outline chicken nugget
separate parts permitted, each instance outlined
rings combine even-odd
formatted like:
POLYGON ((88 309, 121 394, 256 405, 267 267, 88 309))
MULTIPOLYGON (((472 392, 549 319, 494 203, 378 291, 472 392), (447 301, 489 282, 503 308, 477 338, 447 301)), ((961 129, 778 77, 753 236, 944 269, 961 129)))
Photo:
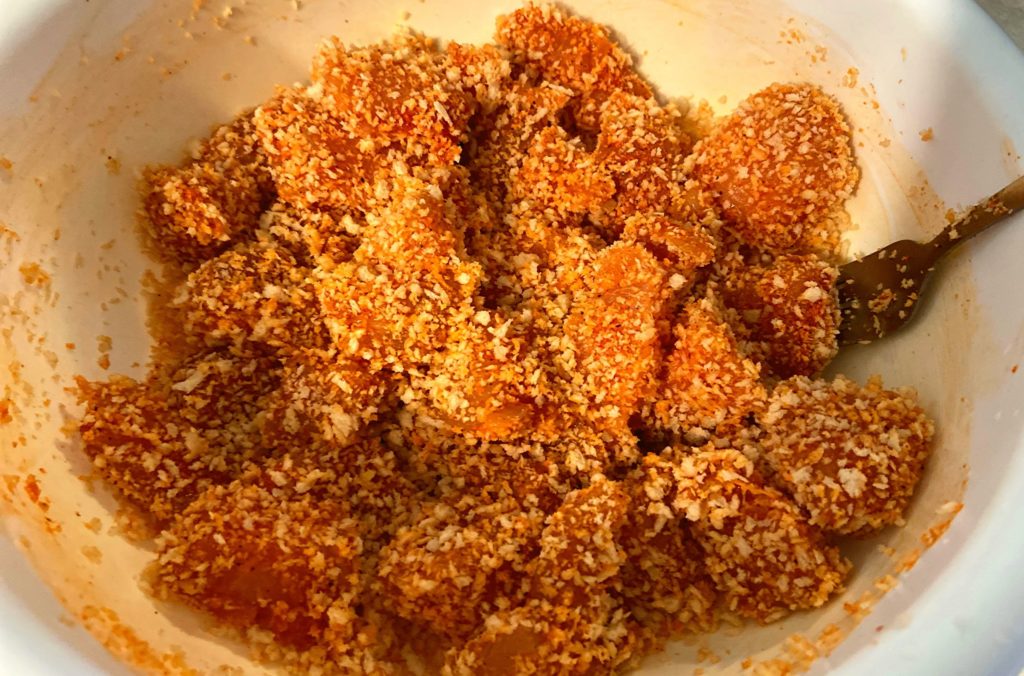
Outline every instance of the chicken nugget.
POLYGON ((617 91, 646 98, 651 96, 651 88, 634 70, 630 56, 612 41, 606 28, 586 20, 567 15, 551 4, 539 5, 530 4, 500 18, 497 23, 496 41, 510 50, 516 60, 536 68, 544 80, 572 89, 579 98, 574 103, 575 122, 584 129, 596 130, 599 126, 600 111, 605 101, 617 91))
POLYGON ((383 145, 399 143, 409 155, 416 155, 432 166, 445 166, 458 160, 462 141, 470 117, 476 109, 476 100, 447 75, 445 61, 430 40, 414 34, 406 34, 391 41, 357 49, 347 49, 338 37, 329 38, 320 45, 312 64, 310 94, 355 137, 383 145))
POLYGON ((791 251, 799 242, 808 223, 820 224, 852 194, 860 175, 853 156, 849 126, 837 102, 816 85, 775 83, 747 98, 695 148, 697 176, 708 189, 715 191, 729 227, 747 243, 778 253, 791 251))
POLYGON ((325 346, 327 341, 327 333, 309 270, 300 266, 286 250, 268 243, 245 243, 205 262, 192 272, 177 291, 173 302, 185 310, 184 329, 187 335, 208 346, 229 345, 241 350, 258 345, 286 352, 296 345, 325 346))
POLYGON ((782 255, 766 266, 747 266, 724 280, 722 295, 724 303, 736 311, 740 331, 751 358, 763 364, 767 371, 784 378, 794 375, 813 376, 820 372, 838 352, 838 331, 840 316, 836 287, 837 269, 812 256, 782 255))
POLYGON ((673 464, 674 494, 671 500, 673 511, 690 521, 695 539, 704 553, 704 565, 722 595, 726 609, 762 623, 774 621, 794 610, 818 607, 843 589, 843 581, 851 566, 840 554, 782 493, 764 484, 749 460, 737 451, 710 448, 695 454, 677 451, 668 460, 673 464))
POLYGON ((916 393, 909 389, 885 390, 879 377, 873 378, 863 387, 840 375, 831 382, 797 377, 781 382, 772 393, 767 407, 757 418, 765 433, 761 441, 764 459, 774 479, 810 516, 810 523, 824 530, 846 534, 863 534, 900 522, 930 454, 934 425, 916 401, 916 393))
POLYGON ((185 510, 161 538, 155 585, 159 595, 179 598, 243 632, 255 627, 271 632, 278 641, 303 650, 323 641, 350 641, 357 628, 353 607, 358 589, 359 558, 361 546, 355 521, 347 516, 342 505, 317 501, 308 496, 297 497, 287 492, 277 494, 257 485, 212 486, 185 510))
POLYGON ((654 401, 645 412, 645 419, 653 428, 682 436, 692 442, 703 442, 713 430, 721 434, 742 424, 746 417, 762 405, 766 396, 758 365, 742 354, 730 328, 723 320, 716 304, 710 299, 693 300, 687 305, 674 329, 675 342, 665 358, 664 368, 654 401))

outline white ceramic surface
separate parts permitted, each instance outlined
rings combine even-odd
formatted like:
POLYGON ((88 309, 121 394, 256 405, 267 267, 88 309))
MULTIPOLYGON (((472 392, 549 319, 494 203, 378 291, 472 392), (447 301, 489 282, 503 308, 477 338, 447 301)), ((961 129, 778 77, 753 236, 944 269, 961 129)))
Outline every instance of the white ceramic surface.
MULTIPOLYGON (((152 17, 188 16, 189 0, 0 0, 0 154, 15 161, 12 176, 0 169, 0 220, 22 235, 10 258, 0 257, 0 295, 8 302, 0 327, 18 326, 9 308, 24 297, 39 304, 33 327, 53 349, 72 339, 80 346, 73 356, 60 352, 60 371, 99 377, 92 348, 97 333, 114 334, 114 369, 132 373, 132 361, 145 359, 143 313, 132 299, 99 311, 97 303, 119 284, 136 300, 144 262, 131 236, 132 171, 144 160, 171 161, 187 139, 269 93, 273 84, 302 78, 315 37, 336 32, 353 41, 379 38, 409 9, 411 25, 443 38, 485 39, 495 16, 516 3, 311 0, 292 18, 274 25, 246 26, 267 5, 291 17, 291 0, 237 0, 236 21, 258 36, 259 59, 234 34, 215 31, 209 19, 226 3, 213 1, 197 23, 184 27, 152 17), (19 255, 38 260, 52 273, 60 301, 26 295, 17 270, 19 255), (133 88, 140 89, 147 55, 175 72, 147 104, 133 88), (173 59, 178 54, 214 55, 226 64, 217 70, 173 59), (123 158, 124 172, 112 176, 103 167, 104 152, 123 158), (111 259, 122 268, 99 279, 111 259), (69 115, 82 113, 80 135, 69 115), (98 246, 120 234, 109 251, 98 246), (133 113, 113 112, 121 103, 133 113), (124 62, 111 58, 122 47, 124 62)), ((969 204, 1020 173, 1015 147, 1024 149, 1024 58, 977 7, 963 0, 792 0, 786 9, 747 0, 734 2, 581 0, 567 4, 616 28, 665 95, 706 97, 724 111, 767 78, 815 79, 833 86, 848 64, 856 65, 864 92, 837 89, 856 124, 863 121, 865 183, 854 212, 866 219, 852 236, 854 249, 867 250, 902 232, 917 234, 937 228, 936 207, 900 198, 922 187, 914 166, 879 146, 882 136, 907 150, 947 205, 969 204), (819 42, 829 48, 826 64, 802 59, 819 42), (778 33, 799 27, 804 42, 785 45, 778 33), (855 108, 876 98, 884 116, 855 108), (933 127, 935 140, 921 143, 918 131, 933 127), (758 31, 763 39, 751 42, 744 31, 758 31)), ((1024 444, 1024 373, 1012 375, 1010 365, 1024 361, 1024 308, 1017 291, 1024 282, 1024 221, 1019 217, 999 233, 967 245, 944 270, 937 293, 912 333, 844 356, 839 367, 858 376, 879 370, 891 384, 915 384, 927 404, 946 415, 943 441, 912 513, 907 538, 884 541, 906 549, 945 501, 962 499, 965 507, 950 529, 830 657, 816 662, 813 670, 851 674, 1016 674, 1024 665, 1024 444), (959 463, 967 459, 971 477, 962 498, 958 491, 959 463)), ((60 536, 40 536, 38 510, 14 499, 3 501, 3 527, 12 538, 0 538, 0 671, 13 674, 116 673, 127 671, 67 616, 78 617, 87 598, 107 599, 125 620, 158 627, 145 637, 160 650, 184 645, 191 659, 206 644, 186 618, 168 622, 137 590, 137 571, 147 555, 113 538, 98 569, 79 554, 74 513, 106 515, 111 502, 84 492, 73 456, 52 450, 57 436, 37 435, 32 453, 6 451, 20 424, 27 431, 42 391, 53 392, 55 417, 68 398, 46 374, 43 358, 18 336, 0 346, 3 361, 17 356, 40 380, 25 398, 24 420, 0 429, 0 474, 47 468, 40 481, 56 515, 68 517, 60 536), (11 539, 30 542, 32 561, 74 611, 62 608, 11 539)), ((810 631, 844 614, 835 604, 819 616, 797 617, 779 629, 756 629, 715 643, 738 647, 717 666, 735 669, 743 650, 768 651, 791 630, 810 631)), ((694 650, 679 646, 650 661, 651 673, 690 673, 694 650)), ((858 555, 865 571, 886 571, 882 556, 867 546, 858 555)), ((229 647, 219 646, 206 664, 242 659, 229 647)))

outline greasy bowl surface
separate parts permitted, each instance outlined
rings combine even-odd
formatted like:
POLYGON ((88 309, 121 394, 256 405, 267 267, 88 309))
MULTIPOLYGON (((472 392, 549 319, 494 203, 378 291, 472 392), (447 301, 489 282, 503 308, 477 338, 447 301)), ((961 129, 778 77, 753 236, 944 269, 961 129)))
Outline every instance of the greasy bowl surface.
MULTIPOLYGON (((115 504, 101 487, 92 493, 80 478, 88 464, 59 428, 76 410, 66 388, 73 373, 102 378, 100 334, 112 337, 111 371, 138 375, 148 355, 141 277, 148 266, 134 233, 136 173, 148 162, 174 161, 188 140, 271 94, 273 84, 301 80, 318 37, 333 33, 356 43, 379 39, 402 20, 430 35, 472 41, 488 40, 495 16, 517 3, 456 1, 212 0, 195 13, 187 0, 4 0, 0 23, 0 155, 14 163, 0 175, 0 307, 0 449, 0 493, 5 537, 0 537, 0 662, 10 674, 125 672, 82 628, 84 624, 109 650, 147 670, 169 670, 185 662, 205 672, 225 663, 255 671, 237 644, 207 636, 193 613, 153 602, 139 590, 138 577, 153 554, 113 533, 115 504)), ((703 668, 738 671, 745 657, 799 661, 788 637, 798 632, 825 653, 821 636, 848 636, 830 656, 813 663, 816 671, 913 674, 1014 673, 1024 664, 1024 534, 1019 527, 1024 489, 1024 376, 1013 367, 1024 358, 1024 308, 1015 291, 1024 283, 1024 224, 1020 216, 949 260, 912 330, 877 346, 849 351, 835 368, 858 378, 880 371, 890 385, 914 385, 940 428, 936 451, 903 530, 893 529, 847 551, 858 565, 847 594, 819 612, 798 615, 770 627, 750 627, 672 646, 644 666, 653 674, 698 667, 701 647, 718 657, 703 668), (874 609, 858 626, 855 601, 874 609), (964 507, 948 531, 941 531, 961 501, 964 507), (909 567, 895 582, 886 575, 909 567)), ((860 227, 851 234, 852 252, 868 251, 898 236, 923 236, 942 227, 944 207, 971 204, 1021 172, 1015 147, 1024 147, 1024 58, 973 3, 921 0, 687 2, 683 0, 575 0, 566 4, 585 16, 612 25, 664 96, 706 98, 720 113, 772 80, 814 80, 840 98, 853 123, 864 179, 850 210, 860 227), (929 127, 935 139, 925 144, 918 133, 929 127)))

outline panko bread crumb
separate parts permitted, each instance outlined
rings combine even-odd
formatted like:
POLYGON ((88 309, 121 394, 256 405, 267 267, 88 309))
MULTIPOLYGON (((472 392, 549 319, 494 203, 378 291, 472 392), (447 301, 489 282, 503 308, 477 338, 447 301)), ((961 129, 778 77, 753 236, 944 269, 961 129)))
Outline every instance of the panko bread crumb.
POLYGON ((146 376, 77 379, 83 451, 135 521, 148 525, 157 547, 145 584, 159 597, 190 606, 248 643, 256 658, 296 673, 603 674, 629 671, 672 639, 745 619, 763 623, 824 605, 842 590, 851 565, 840 555, 841 538, 900 523, 931 447, 933 425, 909 391, 814 379, 836 355, 838 318, 835 286, 845 201, 858 181, 849 128, 836 101, 813 83, 771 84, 716 121, 705 103, 665 103, 605 28, 549 5, 529 4, 498 20, 495 44, 443 44, 409 31, 367 47, 328 38, 316 49, 309 82, 288 86, 211 134, 184 163, 147 169, 140 194, 150 239, 175 290, 154 297, 153 356, 146 376))

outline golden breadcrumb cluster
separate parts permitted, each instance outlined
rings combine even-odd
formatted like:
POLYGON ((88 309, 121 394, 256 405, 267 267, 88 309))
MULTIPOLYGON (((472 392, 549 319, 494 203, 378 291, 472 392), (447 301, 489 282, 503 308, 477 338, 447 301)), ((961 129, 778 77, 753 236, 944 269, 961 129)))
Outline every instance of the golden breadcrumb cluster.
POLYGON ((243 635, 262 658, 329 673, 607 673, 627 668, 681 633, 713 630, 726 615, 767 623, 794 611, 819 607, 842 589, 849 568, 836 539, 900 523, 929 452, 934 428, 911 392, 818 377, 837 351, 836 249, 843 206, 858 181, 848 126, 835 100, 813 84, 769 84, 712 125, 696 111, 661 104, 606 29, 547 6, 529 5, 499 20, 495 45, 438 44, 414 34, 358 49, 331 38, 315 54, 309 85, 279 89, 271 99, 215 131, 186 163, 149 169, 142 196, 157 251, 181 281, 160 312, 155 363, 143 380, 79 381, 81 439, 98 473, 152 524, 159 549, 148 582, 157 596, 182 600, 243 635))

